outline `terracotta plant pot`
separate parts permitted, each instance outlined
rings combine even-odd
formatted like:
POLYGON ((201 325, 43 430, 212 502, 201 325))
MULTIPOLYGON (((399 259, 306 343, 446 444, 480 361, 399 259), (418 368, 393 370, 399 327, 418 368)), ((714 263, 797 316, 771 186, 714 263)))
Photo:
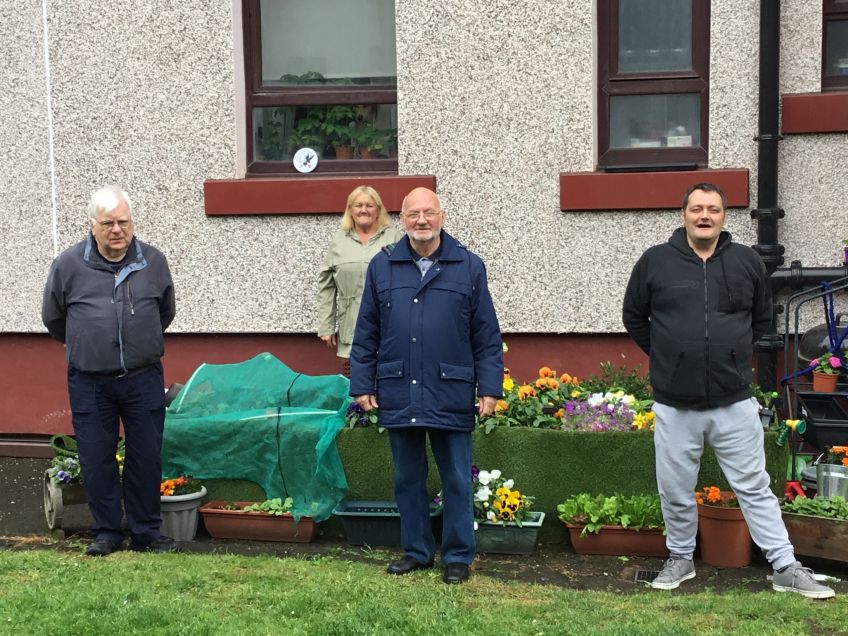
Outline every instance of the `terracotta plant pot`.
POLYGON ((214 538, 309 543, 317 536, 318 528, 312 517, 303 516, 296 524, 292 515, 288 514, 279 516, 258 512, 245 512, 241 509, 255 502, 232 502, 240 509, 230 510, 222 508, 228 503, 223 501, 213 501, 200 508, 207 532, 214 538))
MULTIPOLYGON (((698 504, 698 533, 701 558, 706 564, 718 567, 744 567, 750 564, 752 552, 752 539, 743 515, 740 508, 727 508, 698 504)), ((723 499, 731 494, 722 492, 723 499)))
POLYGON ((619 526, 603 526, 599 534, 588 533, 584 536, 580 536, 584 525, 567 524, 572 546, 577 554, 585 554, 623 556, 668 557, 668 551, 662 529, 652 528, 636 530, 619 526))
POLYGON ((335 153, 336 159, 344 159, 348 160, 353 158, 353 146, 339 146, 335 148, 335 153))
POLYGON ((838 378, 838 374, 828 374, 816 371, 812 371, 813 379, 813 391, 818 392, 827 392, 831 393, 835 391, 838 378))
POLYGON ((377 153, 375 151, 369 150, 365 148, 360 148, 359 151, 360 159, 367 160, 374 159, 377 157, 377 153))

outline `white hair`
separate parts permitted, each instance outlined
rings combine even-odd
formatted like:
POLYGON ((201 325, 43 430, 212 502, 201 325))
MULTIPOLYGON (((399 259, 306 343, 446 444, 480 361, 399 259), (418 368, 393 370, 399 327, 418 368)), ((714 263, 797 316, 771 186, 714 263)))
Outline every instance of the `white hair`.
POLYGON ((117 186, 109 185, 99 189, 92 194, 88 207, 88 212, 92 223, 94 223, 97 216, 100 212, 112 212, 122 201, 127 205, 128 211, 131 211, 132 205, 128 195, 125 191, 117 186))

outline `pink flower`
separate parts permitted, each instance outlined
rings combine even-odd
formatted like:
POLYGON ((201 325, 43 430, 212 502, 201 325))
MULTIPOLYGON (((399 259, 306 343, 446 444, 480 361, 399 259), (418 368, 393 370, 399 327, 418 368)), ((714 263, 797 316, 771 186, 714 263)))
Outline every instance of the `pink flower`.
POLYGON ((841 361, 838 357, 834 356, 831 356, 828 361, 831 367, 838 368, 841 366, 841 361))
POLYGON ((818 367, 819 363, 818 359, 813 359, 810 363, 809 367, 812 368, 818 367))

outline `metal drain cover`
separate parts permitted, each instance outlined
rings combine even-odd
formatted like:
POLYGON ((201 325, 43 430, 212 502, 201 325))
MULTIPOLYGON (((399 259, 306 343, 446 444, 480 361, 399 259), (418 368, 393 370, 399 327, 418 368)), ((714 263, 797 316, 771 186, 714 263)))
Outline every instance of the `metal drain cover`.
POLYGON ((640 569, 636 571, 634 582, 638 582, 651 583, 659 575, 660 571, 652 570, 644 570, 640 569))

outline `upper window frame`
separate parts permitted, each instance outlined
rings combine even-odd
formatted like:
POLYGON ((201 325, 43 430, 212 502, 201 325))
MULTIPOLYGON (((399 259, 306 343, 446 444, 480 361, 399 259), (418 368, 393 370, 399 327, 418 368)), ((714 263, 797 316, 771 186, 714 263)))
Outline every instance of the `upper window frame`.
POLYGON ((827 24, 831 21, 844 21, 848 20, 848 0, 822 0, 822 53, 821 76, 821 89, 823 92, 828 91, 848 91, 848 75, 842 76, 826 75, 826 68, 827 34, 827 24))
POLYGON ((335 105, 397 104, 397 89, 384 86, 357 86, 353 89, 342 88, 337 85, 299 86, 263 86, 262 76, 261 0, 242 0, 242 29, 244 46, 245 88, 246 176, 290 175, 300 177, 316 177, 332 175, 381 174, 395 175, 399 172, 397 158, 387 158, 367 160, 353 160, 325 159, 320 162, 320 170, 309 174, 299 173, 289 161, 259 161, 255 159, 253 124, 253 109, 259 107, 285 107, 335 105))
POLYGON ((598 158, 597 165, 600 170, 628 167, 649 170, 664 166, 680 164, 704 168, 708 166, 709 104, 710 4, 709 0, 692 0, 692 69, 688 71, 637 73, 621 73, 618 69, 618 31, 619 0, 598 0, 598 158), (620 95, 672 94, 695 93, 700 94, 700 145, 680 148, 610 148, 610 98, 620 95))

